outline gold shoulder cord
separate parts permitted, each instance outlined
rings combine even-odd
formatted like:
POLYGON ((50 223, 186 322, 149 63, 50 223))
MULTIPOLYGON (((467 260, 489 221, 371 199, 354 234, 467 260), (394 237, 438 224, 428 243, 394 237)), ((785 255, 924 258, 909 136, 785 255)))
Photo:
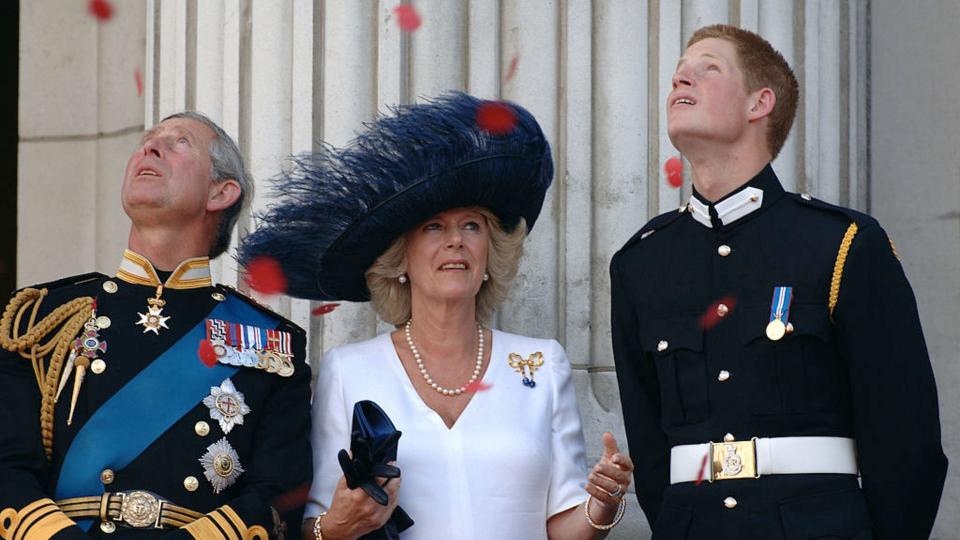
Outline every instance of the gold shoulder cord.
POLYGON ((42 440, 47 459, 52 459, 54 408, 56 392, 64 361, 74 339, 80 332, 92 312, 94 299, 90 297, 76 298, 58 307, 40 321, 35 321, 40 305, 49 290, 28 288, 17 293, 7 306, 0 320, 0 345, 7 351, 19 353, 23 358, 31 360, 38 386, 42 395, 40 416, 42 440), (26 333, 20 336, 19 331, 22 318, 30 310, 26 333), (52 333, 52 337, 44 342, 40 341, 52 333), (44 366, 44 360, 49 357, 49 366, 44 366))
POLYGON ((851 223, 848 228, 841 242, 836 259, 830 287, 829 300, 829 315, 832 322, 833 319, 833 313, 838 301, 840 286, 845 262, 852 242, 858 230, 856 223, 851 223))

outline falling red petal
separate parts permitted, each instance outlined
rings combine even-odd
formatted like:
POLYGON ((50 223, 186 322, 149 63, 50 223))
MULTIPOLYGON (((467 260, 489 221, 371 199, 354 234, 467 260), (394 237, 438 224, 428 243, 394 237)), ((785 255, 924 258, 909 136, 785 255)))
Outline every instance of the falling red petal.
POLYGON ((503 103, 497 102, 487 102, 480 106, 477 111, 477 122, 480 128, 489 133, 495 135, 503 135, 513 131, 517 121, 516 115, 512 108, 503 103))
POLYGON ((197 353, 202 362, 208 367, 212 367, 217 364, 217 355, 212 345, 209 340, 205 339, 200 342, 200 344, 197 353))
POLYGON ((88 7, 89 13, 101 21, 109 20, 112 16, 113 12, 113 7, 108 0, 90 0, 88 7))
POLYGON ((311 315, 317 316, 321 316, 329 313, 333 311, 341 304, 337 303, 327 303, 319 306, 311 310, 311 315))
POLYGON ((519 55, 514 55, 509 65, 508 71, 505 78, 505 81, 510 81, 514 76, 516 72, 518 64, 519 59, 519 55))
POLYGON ((302 506, 308 501, 310 484, 304 483, 298 487, 279 495, 273 499, 271 505, 277 512, 282 514, 302 506))
POLYGON ((707 464, 708 455, 705 454, 702 459, 695 483, 695 485, 700 485, 702 482, 704 476, 704 472, 707 464))
POLYGON ((245 279, 248 286, 253 290, 266 295, 271 295, 280 294, 286 291, 286 280, 279 263, 274 259, 267 257, 260 257, 253 260, 247 265, 245 279))
POLYGON ((143 90, 143 82, 141 73, 139 68, 135 69, 134 77, 137 89, 138 96, 142 96, 143 90))
POLYGON ((402 4, 395 7, 393 11, 397 17, 397 23, 401 30, 409 32, 415 31, 421 26, 422 22, 420 15, 412 5, 406 4, 402 4))
POLYGON ((665 163, 664 168, 666 175, 667 182, 671 187, 678 188, 683 184, 683 161, 678 157, 671 157, 665 163))
POLYGON ((709 306, 700 319, 701 328, 708 330, 712 328, 731 314, 736 304, 736 300, 733 296, 728 296, 718 300, 718 301, 709 306), (723 317, 719 315, 718 309, 721 304, 725 305, 727 307, 727 311, 723 317))
POLYGON ((475 380, 466 387, 465 391, 468 393, 480 392, 489 390, 493 386, 488 384, 483 383, 482 380, 475 380))

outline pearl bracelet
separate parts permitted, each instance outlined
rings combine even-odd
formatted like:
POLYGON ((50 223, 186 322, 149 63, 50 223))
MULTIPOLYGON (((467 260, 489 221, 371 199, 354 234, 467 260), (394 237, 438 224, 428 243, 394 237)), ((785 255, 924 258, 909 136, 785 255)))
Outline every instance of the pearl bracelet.
POLYGON ((592 519, 589 512, 590 504, 593 499, 593 495, 588 495, 588 499, 584 505, 584 514, 588 522, 594 529, 601 530, 609 530, 616 526, 620 521, 623 516, 625 508, 625 497, 621 496, 620 498, 615 516, 611 523, 604 525, 597 524, 592 519))

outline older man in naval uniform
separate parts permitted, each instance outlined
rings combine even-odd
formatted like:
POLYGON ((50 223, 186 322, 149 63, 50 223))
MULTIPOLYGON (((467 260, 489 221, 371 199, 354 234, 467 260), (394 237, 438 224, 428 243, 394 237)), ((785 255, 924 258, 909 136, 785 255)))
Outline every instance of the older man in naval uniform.
MULTIPOLYGON (((128 245, 115 276, 89 273, 23 289, 8 304, 0 324, 0 419, 0 536, 8 540, 95 538, 220 538, 234 540, 283 536, 285 526, 279 514, 297 504, 288 494, 307 487, 313 471, 309 441, 309 370, 304 361, 305 336, 301 329, 229 288, 212 285, 208 260, 225 252, 234 223, 252 187, 237 147, 224 131, 201 114, 180 112, 148 130, 128 162, 122 188, 122 205, 132 221, 128 245)), ((294 508, 291 523, 301 522, 294 508)))

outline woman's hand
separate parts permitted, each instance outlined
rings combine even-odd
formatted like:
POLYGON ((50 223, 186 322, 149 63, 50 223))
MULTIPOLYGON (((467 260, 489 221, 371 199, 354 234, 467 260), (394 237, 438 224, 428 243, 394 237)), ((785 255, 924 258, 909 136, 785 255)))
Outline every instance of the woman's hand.
POLYGON ((620 452, 615 439, 610 432, 605 432, 603 436, 604 454, 588 476, 586 490, 598 504, 589 509, 592 519, 599 524, 606 524, 612 521, 622 498, 626 493, 631 481, 634 468, 632 461, 629 456, 620 452))
MULTIPOLYGON (((351 489, 347 487, 345 478, 341 477, 337 484, 329 510, 321 521, 323 540, 352 540, 380 528, 387 522, 398 503, 398 493, 402 478, 387 479, 377 478, 388 496, 388 504, 384 507, 374 501, 361 488, 351 489)), ((308 538, 313 538, 312 531, 308 538)))

